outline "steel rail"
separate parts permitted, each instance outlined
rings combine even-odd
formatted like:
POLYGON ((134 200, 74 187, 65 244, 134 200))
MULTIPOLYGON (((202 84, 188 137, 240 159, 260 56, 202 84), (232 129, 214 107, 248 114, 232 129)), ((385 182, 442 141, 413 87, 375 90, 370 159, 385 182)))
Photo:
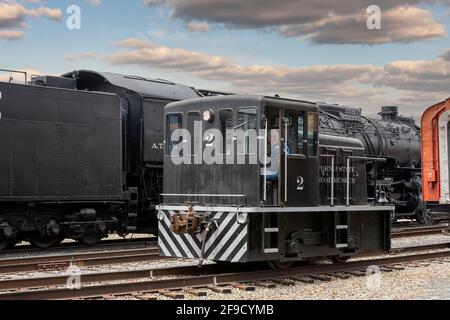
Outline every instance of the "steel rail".
POLYGON ((46 249, 33 248, 29 245, 17 245, 12 249, 0 250, 0 259, 5 256, 9 255, 18 254, 23 254, 44 252, 47 253, 56 252, 60 250, 66 250, 73 251, 71 250, 90 249, 98 249, 125 246, 143 247, 149 244, 153 244, 157 243, 154 241, 155 237, 149 238, 140 238, 126 239, 104 240, 98 244, 94 246, 90 246, 72 242, 67 243, 63 243, 57 246, 46 249))
POLYGON ((31 264, 34 263, 38 264, 49 263, 54 263, 64 261, 80 260, 94 257, 97 258, 102 258, 135 255, 151 253, 153 254, 157 254, 159 249, 156 247, 147 247, 149 248, 127 249, 118 250, 110 251, 97 251, 81 253, 72 253, 57 255, 28 256, 24 257, 20 257, 8 258, 0 260, 0 266, 11 265, 31 264))
POLYGON ((448 226, 433 226, 429 227, 410 228, 400 229, 396 229, 392 230, 391 234, 392 238, 401 238, 417 236, 435 235, 442 234, 446 235, 444 234, 450 233, 450 227, 448 226))
MULTIPOLYGON (((80 279, 81 284, 85 284, 97 282, 113 281, 138 279, 142 278, 166 276, 195 274, 201 271, 205 273, 217 272, 221 266, 215 265, 209 265, 200 270, 197 266, 174 267, 154 269, 154 268, 136 270, 92 273, 81 275, 80 279)), ((0 290, 4 291, 7 290, 34 288, 52 286, 58 286, 65 285, 67 282, 68 276, 64 276, 42 277, 5 280, 0 281, 0 290)), ((446 249, 450 248, 450 243, 437 244, 411 247, 393 249, 392 254, 396 254, 423 251, 432 250, 446 249)), ((372 253, 366 257, 373 256, 373 253, 372 253)), ((237 264, 232 266, 237 268, 237 264)))
MULTIPOLYGON (((214 285, 226 285, 238 282, 246 282, 259 281, 300 276, 314 275, 333 272, 342 272, 360 269, 365 269, 371 266, 386 266, 404 263, 446 258, 450 258, 450 251, 439 252, 390 257, 384 258, 363 260, 340 264, 326 264, 300 267, 283 270, 259 270, 213 274, 202 274, 202 269, 198 269, 198 274, 191 277, 181 277, 166 279, 150 280, 146 280, 138 282, 130 282, 114 284, 100 284, 86 285, 77 290, 71 290, 67 288, 50 288, 43 290, 18 291, 0 294, 0 300, 38 300, 88 298, 101 297, 107 295, 125 295, 137 292, 156 292, 160 290, 181 290, 187 288, 196 288, 214 285)), ((183 271, 177 275, 187 275, 183 271)))
POLYGON ((29 258, 34 260, 30 262, 25 261, 13 264, 4 264, 0 265, 0 274, 11 273, 37 271, 45 270, 47 269, 52 270, 66 268, 72 265, 86 267, 111 264, 130 263, 142 261, 151 261, 160 260, 161 258, 156 250, 139 253, 131 254, 124 252, 111 256, 107 255, 98 257, 92 257, 97 255, 86 255, 90 257, 78 258, 71 258, 70 255, 64 259, 56 259, 52 261, 48 260, 44 262, 34 258, 29 258))

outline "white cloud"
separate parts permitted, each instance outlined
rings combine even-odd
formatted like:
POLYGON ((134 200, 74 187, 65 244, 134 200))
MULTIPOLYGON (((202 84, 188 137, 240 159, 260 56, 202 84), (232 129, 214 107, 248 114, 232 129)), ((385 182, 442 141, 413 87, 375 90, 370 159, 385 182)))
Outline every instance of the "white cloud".
POLYGON ((187 23, 187 25, 186 26, 188 30, 192 32, 208 32, 209 30, 209 26, 207 22, 201 22, 194 21, 187 23))
MULTIPOLYGON (((162 46, 140 39, 125 39, 118 43, 120 50, 102 57, 112 64, 141 66, 147 68, 183 72, 199 79, 208 81, 216 89, 241 93, 264 94, 279 94, 287 97, 364 106, 369 113, 377 113, 381 105, 392 105, 399 104, 408 108, 406 114, 411 115, 446 97, 450 86, 450 50, 435 59, 426 61, 394 61, 384 66, 343 64, 339 65, 316 65, 305 67, 295 67, 275 65, 240 65, 225 57, 210 55, 204 53, 162 46), (221 88, 217 88, 216 83, 220 83, 221 88)), ((195 86, 194 82, 189 84, 195 86)))
POLYGON ((417 7, 421 4, 438 3, 442 5, 450 5, 450 0, 379 0, 375 2, 371 0, 336 1, 322 0, 227 0, 144 0, 144 4, 152 6, 157 5, 167 5, 173 9, 173 16, 186 21, 187 25, 196 21, 202 21, 212 24, 219 24, 234 28, 242 28, 261 29, 274 31, 286 37, 297 37, 304 38, 313 43, 354 44, 377 44, 397 42, 405 43, 430 39, 446 35, 444 26, 433 18, 430 11, 417 7), (366 22, 368 17, 366 10, 369 6, 374 4, 379 5, 382 11, 382 30, 368 30, 366 22))
POLYGON ((83 59, 95 59, 97 58, 97 54, 94 52, 89 51, 87 52, 75 53, 71 53, 65 54, 64 59, 68 61, 77 61, 83 59))
POLYGON ((0 5, 0 39, 13 40, 22 38, 25 35, 23 30, 29 27, 25 22, 27 18, 39 18, 43 17, 55 21, 60 21, 62 17, 62 13, 60 9, 55 9, 43 6, 37 8, 29 9, 18 3, 14 2, 2 2, 0 5))

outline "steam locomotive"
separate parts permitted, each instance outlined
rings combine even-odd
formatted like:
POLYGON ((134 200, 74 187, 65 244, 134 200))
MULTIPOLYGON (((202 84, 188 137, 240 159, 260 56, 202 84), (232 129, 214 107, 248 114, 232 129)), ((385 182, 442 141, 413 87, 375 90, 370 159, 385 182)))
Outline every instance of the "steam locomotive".
POLYGON ((155 207, 160 201, 159 195, 162 190, 163 150, 164 146, 163 129, 163 108, 167 103, 200 96, 195 90, 186 86, 163 80, 81 70, 66 74, 61 77, 34 77, 30 85, 0 83, 0 191, 0 249, 8 248, 23 240, 30 241, 35 247, 46 248, 56 245, 65 238, 71 238, 92 246, 113 231, 123 236, 131 232, 156 233, 156 222, 155 207))
POLYGON ((431 219, 423 211, 422 197, 420 129, 412 118, 403 117, 398 115, 398 107, 392 106, 383 107, 378 119, 363 116, 360 109, 324 104, 320 104, 321 113, 320 122, 321 132, 332 135, 356 138, 362 142, 366 151, 366 155, 372 157, 382 157, 387 159, 382 163, 368 163, 367 171, 368 193, 374 197, 382 193, 388 202, 396 207, 396 218, 415 218, 424 223, 432 223, 431 219))

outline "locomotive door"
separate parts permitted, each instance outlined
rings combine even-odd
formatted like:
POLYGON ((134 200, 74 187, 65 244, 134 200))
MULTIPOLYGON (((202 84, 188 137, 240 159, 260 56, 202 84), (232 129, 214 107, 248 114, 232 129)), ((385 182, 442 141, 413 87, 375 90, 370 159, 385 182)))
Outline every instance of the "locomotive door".
POLYGON ((318 114, 316 113, 288 109, 284 111, 283 124, 283 143, 281 184, 283 189, 282 193, 284 197, 282 201, 285 205, 291 207, 296 206, 301 207, 318 206, 319 185, 318 181, 319 175, 318 150, 318 114))

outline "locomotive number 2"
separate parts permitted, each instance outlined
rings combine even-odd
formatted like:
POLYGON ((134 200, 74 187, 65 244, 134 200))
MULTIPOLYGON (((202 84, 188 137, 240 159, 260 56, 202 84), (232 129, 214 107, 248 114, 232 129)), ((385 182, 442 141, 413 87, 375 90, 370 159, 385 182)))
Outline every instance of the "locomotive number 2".
POLYGON ((296 181, 297 183, 297 191, 303 191, 304 189, 304 178, 302 176, 298 176, 296 181))

